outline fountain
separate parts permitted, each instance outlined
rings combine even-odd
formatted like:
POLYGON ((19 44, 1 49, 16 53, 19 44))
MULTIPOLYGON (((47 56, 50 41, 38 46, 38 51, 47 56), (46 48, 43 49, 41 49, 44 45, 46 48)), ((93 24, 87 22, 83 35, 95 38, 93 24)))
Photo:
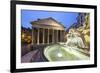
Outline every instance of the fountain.
POLYGON ((61 61, 76 60, 89 60, 89 56, 86 55, 81 48, 85 48, 85 46, 81 37, 79 37, 77 33, 72 31, 71 29, 67 35, 67 41, 62 43, 61 41, 60 43, 51 45, 45 48, 44 53, 45 57, 50 61, 61 61))

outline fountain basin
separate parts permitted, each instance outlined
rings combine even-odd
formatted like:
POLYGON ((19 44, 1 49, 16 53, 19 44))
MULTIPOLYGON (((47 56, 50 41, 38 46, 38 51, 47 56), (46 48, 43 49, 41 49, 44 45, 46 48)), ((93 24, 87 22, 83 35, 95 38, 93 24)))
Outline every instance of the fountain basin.
POLYGON ((78 52, 79 48, 74 47, 70 47, 57 44, 54 45, 48 46, 47 46, 44 51, 44 54, 46 58, 50 61, 62 61, 75 60, 88 60, 89 58, 90 57, 84 54, 79 51, 78 52))

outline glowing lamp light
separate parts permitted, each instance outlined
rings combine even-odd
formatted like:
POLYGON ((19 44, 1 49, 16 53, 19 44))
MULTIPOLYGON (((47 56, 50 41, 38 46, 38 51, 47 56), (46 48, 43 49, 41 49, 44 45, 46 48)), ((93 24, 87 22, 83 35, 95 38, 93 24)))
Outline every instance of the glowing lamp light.
POLYGON ((22 38, 26 37, 24 36, 26 35, 22 34, 22 38))

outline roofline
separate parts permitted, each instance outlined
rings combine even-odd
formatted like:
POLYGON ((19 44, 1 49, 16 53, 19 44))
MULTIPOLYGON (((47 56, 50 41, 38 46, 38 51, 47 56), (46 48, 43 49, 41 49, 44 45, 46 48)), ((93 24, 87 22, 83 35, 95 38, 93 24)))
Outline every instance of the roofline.
MULTIPOLYGON (((64 25, 59 22, 57 22, 54 18, 50 17, 48 18, 43 18, 45 19, 49 19, 49 18, 53 20, 57 23, 61 25, 62 27, 66 28, 64 25)), ((32 23, 37 22, 44 19, 41 19, 36 21, 32 21, 29 23, 34 24, 32 23)))

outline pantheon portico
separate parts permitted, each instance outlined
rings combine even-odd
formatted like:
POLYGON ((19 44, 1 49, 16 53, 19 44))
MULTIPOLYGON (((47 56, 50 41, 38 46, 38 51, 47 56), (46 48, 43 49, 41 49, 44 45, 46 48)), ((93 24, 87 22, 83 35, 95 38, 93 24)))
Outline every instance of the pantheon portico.
POLYGON ((35 20, 37 21, 33 21, 31 22, 32 26, 32 44, 34 45, 37 44, 35 45, 46 44, 51 44, 59 42, 64 42, 65 30, 64 26, 60 23, 58 22, 54 19, 50 17, 51 18, 39 19, 35 20))

